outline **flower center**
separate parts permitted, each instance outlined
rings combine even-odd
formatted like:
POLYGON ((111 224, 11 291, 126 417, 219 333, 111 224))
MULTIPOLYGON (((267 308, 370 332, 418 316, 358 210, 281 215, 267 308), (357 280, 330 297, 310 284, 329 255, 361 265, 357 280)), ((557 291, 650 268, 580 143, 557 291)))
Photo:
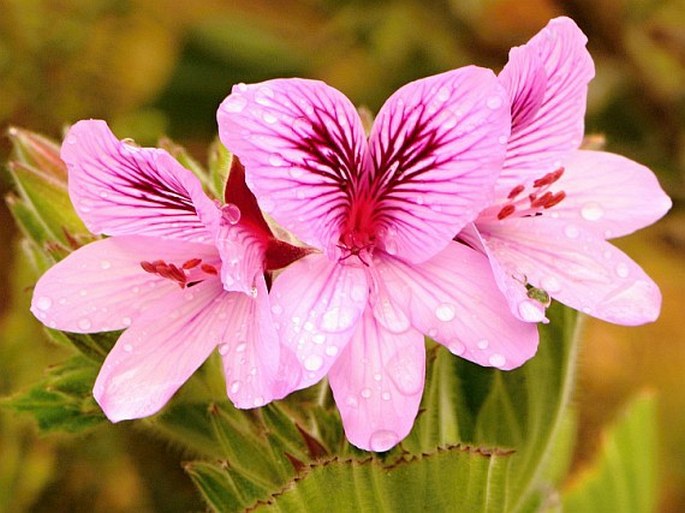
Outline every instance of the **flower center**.
POLYGON ((566 193, 562 190, 555 193, 549 190, 552 185, 557 182, 564 172, 564 167, 560 168, 541 177, 533 182, 532 187, 532 191, 527 195, 522 195, 527 188, 521 184, 513 188, 509 193, 507 197, 507 201, 501 208, 497 214, 497 219, 502 220, 515 214, 519 217, 534 216, 541 215, 543 210, 549 209, 560 203, 566 197, 566 193))
POLYGON ((190 287, 204 280, 209 276, 214 276, 218 275, 218 271, 214 265, 203 263, 200 258, 193 258, 186 261, 179 266, 172 263, 168 263, 162 260, 156 260, 151 262, 145 261, 140 262, 142 269, 147 272, 175 282, 182 288, 190 287))
POLYGON ((377 238, 376 206, 377 202, 370 198, 365 197, 355 198, 352 204, 346 223, 338 242, 337 246, 342 252, 340 261, 346 260, 352 257, 356 257, 363 265, 368 266, 371 259, 377 238))

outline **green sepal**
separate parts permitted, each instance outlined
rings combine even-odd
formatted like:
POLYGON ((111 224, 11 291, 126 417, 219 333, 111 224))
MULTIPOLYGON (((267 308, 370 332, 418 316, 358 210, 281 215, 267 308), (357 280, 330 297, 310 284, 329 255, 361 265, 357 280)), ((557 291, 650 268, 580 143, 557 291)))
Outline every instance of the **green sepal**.
POLYGON ((211 145, 209 150, 208 159, 209 185, 217 198, 224 199, 224 193, 232 160, 232 154, 225 148, 221 142, 217 139, 211 145))
POLYGON ((50 369, 45 379, 26 392, 3 400, 3 405, 16 411, 33 414, 41 431, 46 432, 60 431, 73 433, 80 432, 98 425, 106 420, 92 395, 92 387, 98 372, 98 367, 82 356, 76 356, 50 369))
POLYGON ((8 136, 12 144, 12 151, 11 160, 39 170, 66 185, 67 181, 67 170, 66 166, 60 157, 60 146, 54 141, 42 135, 28 130, 15 127, 8 128, 8 136))

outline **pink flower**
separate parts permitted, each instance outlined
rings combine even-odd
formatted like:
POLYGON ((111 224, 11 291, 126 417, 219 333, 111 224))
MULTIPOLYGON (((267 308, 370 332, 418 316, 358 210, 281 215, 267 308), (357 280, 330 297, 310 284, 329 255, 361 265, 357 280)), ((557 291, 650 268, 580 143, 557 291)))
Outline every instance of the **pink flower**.
POLYGON ((650 170, 626 158, 606 152, 579 150, 583 135, 587 85, 594 75, 593 62, 585 47, 587 39, 573 21, 567 18, 556 18, 525 45, 511 50, 509 62, 498 77, 509 94, 512 116, 512 129, 502 174, 496 183, 496 201, 477 218, 475 230, 470 226, 461 234, 462 238, 488 254, 498 284, 515 315, 524 320, 536 322, 544 319, 544 309, 552 298, 595 317, 618 324, 635 325, 655 320, 659 314, 661 299, 659 289, 637 264, 605 240, 625 235, 654 222, 667 212, 672 204, 650 170))
POLYGON ((275 280, 271 293, 272 309, 283 343, 297 355, 297 366, 292 371, 303 373, 297 388, 308 387, 328 375, 349 441, 361 448, 384 452, 408 434, 418 409, 424 383, 425 354, 423 333, 429 335, 454 353, 482 365, 510 369, 532 357, 537 347, 537 327, 510 316, 484 256, 451 238, 492 201, 493 186, 501 167, 510 124, 506 93, 489 70, 468 67, 413 82, 398 90, 380 110, 368 140, 354 106, 340 92, 316 80, 282 79, 251 85, 237 84, 218 111, 220 138, 245 164, 247 182, 264 210, 308 245, 321 249, 290 265, 275 280))
POLYGON ((116 139, 104 121, 80 121, 69 130, 60 153, 69 170, 69 194, 78 213, 92 233, 112 236, 82 247, 47 271, 36 284, 31 310, 48 327, 67 331, 86 333, 125 329, 103 364, 94 387, 95 398, 111 421, 144 417, 158 411, 218 345, 223 361, 229 398, 240 408, 255 407, 286 394, 292 387, 278 370, 289 351, 280 349, 270 310, 264 273, 269 266, 265 253, 282 254, 259 212, 253 197, 242 183, 241 167, 235 165, 226 192, 228 204, 221 208, 206 196, 198 179, 163 150, 136 147, 116 139))

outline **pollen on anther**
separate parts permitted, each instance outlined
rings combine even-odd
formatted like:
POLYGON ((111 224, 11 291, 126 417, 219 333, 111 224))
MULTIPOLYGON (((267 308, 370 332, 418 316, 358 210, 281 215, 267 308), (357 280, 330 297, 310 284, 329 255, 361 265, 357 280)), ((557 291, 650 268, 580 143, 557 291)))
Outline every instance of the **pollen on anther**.
POLYGON ((522 185, 518 185, 512 189, 509 193, 508 195, 508 199, 513 199, 517 196, 522 192, 524 191, 525 187, 522 185))
POLYGON ((201 264, 202 260, 199 258, 193 258, 183 263, 182 266, 183 269, 188 270, 193 268, 196 267, 201 264))
POLYGON ((548 173, 539 179, 535 180, 533 184, 533 187, 537 188, 552 184, 558 180, 562 176, 565 168, 561 167, 556 170, 552 172, 548 173))
POLYGON ((564 191, 560 191, 552 196, 549 200, 545 202, 544 207, 546 209, 550 208, 558 204, 566 197, 566 193, 564 191))
POLYGON ((501 220, 511 215, 515 212, 516 208, 513 204, 507 204, 501 209, 497 215, 498 220, 501 220))
POLYGON ((217 275, 218 273, 217 269, 213 266, 209 264, 202 264, 200 268, 201 268, 201 270, 207 274, 213 275, 217 275))

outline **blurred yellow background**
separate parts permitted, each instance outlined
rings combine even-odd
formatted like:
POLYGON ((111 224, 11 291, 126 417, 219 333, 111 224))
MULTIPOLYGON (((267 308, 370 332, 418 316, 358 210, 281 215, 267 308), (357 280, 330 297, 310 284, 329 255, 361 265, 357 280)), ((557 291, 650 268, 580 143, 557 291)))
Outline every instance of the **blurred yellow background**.
MULTIPOLYGON (((251 82, 281 76, 301 76, 322 79, 346 93, 354 103, 376 111, 389 94, 408 80, 472 63, 501 69, 510 46, 522 44, 553 17, 564 14, 573 17, 589 37, 589 48, 596 62, 597 76, 590 86, 587 132, 605 134, 608 148, 651 166, 674 201, 674 209, 660 224, 617 243, 647 269, 661 287, 665 299, 660 321, 640 328, 622 328, 591 320, 586 325, 576 397, 581 423, 576 466, 580 470, 597 445, 597 433, 634 391, 646 387, 657 390, 660 407, 661 512, 685 512, 685 211, 685 3, 681 0, 377 0, 197 0, 193 2, 129 0, 0 0, 0 130, 18 125, 59 138, 64 125, 82 118, 106 118, 121 137, 132 137, 142 144, 155 144, 160 134, 167 134, 189 146, 199 160, 216 133, 215 110, 235 82, 251 82)), ((180 467, 184 454, 126 426, 109 426, 81 436, 38 437, 31 418, 0 411, 0 511, 81 512, 202 511, 203 506, 180 467)), ((19 253, 17 234, 4 204, 0 212, 0 250, 2 293, 0 297, 0 396, 13 393, 39 378, 48 365, 65 357, 61 349, 48 343, 26 308, 34 278, 19 253)), ((6 136, 0 142, 0 156, 4 161, 10 148, 6 136)), ((11 186, 5 172, 0 186, 5 194, 11 186)))

